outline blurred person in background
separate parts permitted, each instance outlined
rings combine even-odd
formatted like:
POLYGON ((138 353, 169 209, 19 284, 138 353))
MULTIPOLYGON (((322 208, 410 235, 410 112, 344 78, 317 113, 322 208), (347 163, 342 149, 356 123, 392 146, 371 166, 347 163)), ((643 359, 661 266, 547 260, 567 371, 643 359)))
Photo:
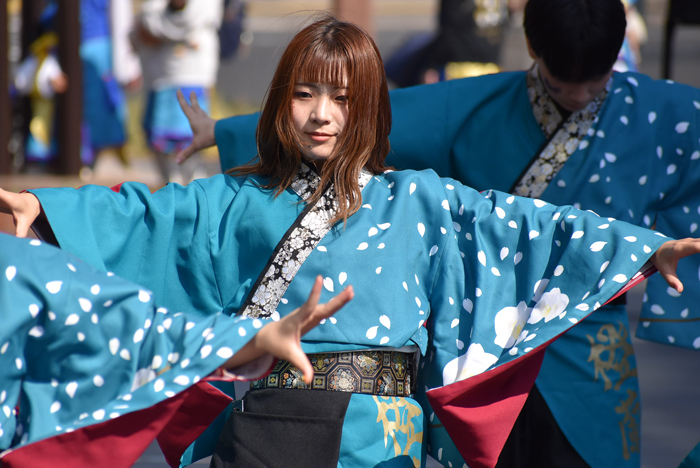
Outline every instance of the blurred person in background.
POLYGON ((145 110, 143 123, 148 145, 155 155, 158 168, 164 183, 172 181, 187 183, 193 178, 196 166, 195 160, 180 169, 170 161, 170 156, 190 144, 192 136, 187 119, 177 104, 176 91, 181 88, 188 97, 193 95, 201 107, 209 111, 212 91, 215 85, 220 56, 220 41, 218 33, 224 10, 224 0, 146 0, 142 5, 132 37, 142 63, 144 87, 148 97, 145 110))
POLYGON ((466 77, 498 72, 503 34, 509 18, 509 10, 514 11, 522 8, 523 0, 440 0, 438 33, 419 34, 411 38, 388 59, 385 65, 388 78, 398 87, 404 87, 466 77))
MULTIPOLYGON (((129 24, 132 14, 131 0, 81 0, 80 8, 81 38, 80 54, 83 72, 83 111, 81 160, 84 167, 83 176, 88 176, 99 152, 108 148, 116 149, 119 157, 126 163, 123 151, 125 140, 126 105, 121 85, 133 87, 139 81, 140 71, 138 62, 123 31, 130 28, 129 24)), ((46 166, 55 158, 56 150, 54 130, 54 95, 65 91, 70 84, 57 58, 57 47, 60 39, 56 32, 57 1, 49 1, 43 11, 40 20, 40 34, 30 47, 30 54, 20 65, 14 78, 15 87, 19 93, 30 97, 32 113, 25 150, 26 160, 31 164, 46 166)))
POLYGON ((625 38, 617 60, 613 67, 614 71, 625 72, 629 71, 634 72, 639 72, 639 65, 641 61, 641 47, 648 39, 648 34, 645 22, 637 7, 638 0, 622 0, 625 7, 627 23, 625 38))

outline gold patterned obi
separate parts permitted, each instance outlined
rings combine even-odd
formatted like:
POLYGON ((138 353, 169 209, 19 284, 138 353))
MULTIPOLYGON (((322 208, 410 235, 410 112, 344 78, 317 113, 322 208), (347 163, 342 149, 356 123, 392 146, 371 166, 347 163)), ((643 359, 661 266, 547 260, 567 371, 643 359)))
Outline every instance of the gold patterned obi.
POLYGON ((286 361, 279 361, 271 373, 262 379, 251 382, 251 389, 276 388, 293 388, 338 391, 387 396, 409 396, 411 392, 411 382, 414 364, 414 354, 397 351, 368 350, 333 353, 308 354, 314 371, 314 376, 311 385, 305 385, 301 371, 297 367, 286 361))

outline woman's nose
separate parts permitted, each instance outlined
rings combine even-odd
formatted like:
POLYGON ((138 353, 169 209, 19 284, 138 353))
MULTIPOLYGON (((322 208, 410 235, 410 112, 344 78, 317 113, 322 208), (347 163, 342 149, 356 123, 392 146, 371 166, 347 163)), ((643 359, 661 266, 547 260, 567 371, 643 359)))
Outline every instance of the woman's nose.
POLYGON ((314 107, 312 111, 312 117, 316 122, 321 123, 325 123, 329 122, 331 118, 330 109, 330 104, 329 99, 325 98, 319 98, 316 102, 314 107))

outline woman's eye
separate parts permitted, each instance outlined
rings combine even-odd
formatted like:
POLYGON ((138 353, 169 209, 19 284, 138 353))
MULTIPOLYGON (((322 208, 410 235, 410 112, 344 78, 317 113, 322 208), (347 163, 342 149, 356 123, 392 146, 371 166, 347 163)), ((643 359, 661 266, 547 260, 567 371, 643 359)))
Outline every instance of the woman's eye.
POLYGON ((297 98, 307 98, 311 97, 310 93, 303 91, 295 91, 294 93, 294 97, 297 98))
POLYGON ((337 102, 343 103, 347 103, 348 102, 348 98, 347 95, 340 95, 335 98, 337 102))

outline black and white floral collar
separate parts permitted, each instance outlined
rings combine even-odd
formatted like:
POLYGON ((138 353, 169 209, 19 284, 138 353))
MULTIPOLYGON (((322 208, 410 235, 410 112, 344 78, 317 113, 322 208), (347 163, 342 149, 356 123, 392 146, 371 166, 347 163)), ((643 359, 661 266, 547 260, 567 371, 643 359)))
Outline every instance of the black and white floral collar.
MULTIPOLYGON (((276 309, 291 282, 305 260, 332 227, 329 222, 336 214, 339 201, 336 195, 334 186, 332 184, 325 188, 324 193, 314 205, 308 205, 290 227, 278 244, 238 314, 251 317, 279 319, 276 309)), ((319 175, 303 162, 291 184, 291 188, 302 200, 306 200, 318 190, 321 179, 319 175)), ((363 168, 357 180, 361 191, 373 176, 363 168)))
POLYGON ((593 124, 597 121, 597 116, 612 86, 612 76, 601 93, 583 109, 572 113, 567 119, 563 119, 556 105, 546 90, 540 78, 538 66, 534 64, 527 74, 527 89, 534 116, 547 139, 545 144, 534 158, 519 180, 510 191, 517 195, 537 198, 544 192, 548 185, 568 159, 578 148, 583 138, 592 131, 593 124))

